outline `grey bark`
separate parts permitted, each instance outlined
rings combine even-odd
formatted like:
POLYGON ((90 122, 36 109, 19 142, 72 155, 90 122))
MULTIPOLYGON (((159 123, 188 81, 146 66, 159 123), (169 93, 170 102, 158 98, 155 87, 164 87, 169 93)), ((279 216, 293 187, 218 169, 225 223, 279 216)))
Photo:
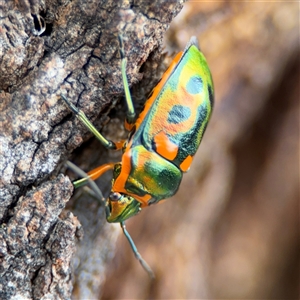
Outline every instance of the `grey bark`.
MULTIPOLYGON (((91 136, 83 126, 75 119, 59 97, 61 93, 83 110, 88 116, 100 128, 108 119, 107 114, 123 94, 117 34, 121 32, 124 37, 125 51, 128 61, 127 72, 130 86, 144 76, 139 70, 150 54, 160 48, 162 37, 170 22, 182 6, 182 1, 23 1, 18 2, 6 0, 1 7, 0 98, 0 265, 0 299, 69 299, 74 286, 73 297, 77 299, 98 297, 104 279, 106 264, 112 259, 117 231, 106 223, 102 205, 87 196, 75 207, 70 205, 70 212, 65 211, 65 207, 73 192, 73 187, 69 178, 61 173, 63 165, 69 154, 91 136), (75 251, 77 238, 81 240, 75 264, 77 276, 72 276, 71 261, 75 251), (82 228, 87 234, 82 241, 82 228), (77 215, 83 224, 83 228, 78 220, 77 215), (45 25, 45 32, 40 30, 45 25)), ((85 168, 93 163, 96 157, 92 153, 83 158, 85 168)), ((117 135, 112 128, 111 137, 117 135)), ((106 160, 105 151, 101 159, 106 160)))

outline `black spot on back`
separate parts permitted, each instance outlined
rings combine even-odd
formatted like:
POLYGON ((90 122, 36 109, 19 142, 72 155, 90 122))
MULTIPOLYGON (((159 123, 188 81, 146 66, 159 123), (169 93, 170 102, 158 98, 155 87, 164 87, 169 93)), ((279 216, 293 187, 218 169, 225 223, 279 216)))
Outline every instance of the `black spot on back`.
POLYGON ((191 111, 189 107, 181 105, 174 105, 168 115, 168 117, 167 121, 172 124, 177 124, 189 119, 190 115, 191 115, 191 111))

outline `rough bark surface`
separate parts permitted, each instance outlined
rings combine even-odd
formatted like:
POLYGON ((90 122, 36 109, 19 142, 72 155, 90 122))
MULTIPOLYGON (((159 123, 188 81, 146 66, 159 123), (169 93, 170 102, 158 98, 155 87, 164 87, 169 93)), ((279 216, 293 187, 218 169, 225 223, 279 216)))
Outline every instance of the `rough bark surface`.
MULTIPOLYGON (((143 75, 140 70, 150 53, 161 47, 162 37, 170 22, 182 7, 182 1, 36 1, 6 1, 1 5, 0 38, 1 42, 0 61, 0 216, 1 223, 0 234, 0 299, 69 299, 74 284, 74 299, 95 298, 99 295, 105 275, 105 267, 113 255, 117 231, 110 225, 105 224, 103 206, 86 195, 84 202, 70 207, 74 213, 65 213, 64 208, 73 191, 71 181, 59 172, 68 155, 91 135, 72 115, 58 95, 62 93, 85 112, 92 121, 101 116, 95 124, 100 127, 107 119, 107 113, 123 94, 117 34, 122 33, 124 37, 125 52, 128 59, 127 72, 130 85, 137 82, 143 75), (87 233, 79 249, 74 265, 77 271, 72 284, 71 262, 77 238, 82 238, 82 226, 87 233), (46 29, 43 33, 39 30, 44 24, 46 29)), ((88 167, 94 160, 93 151, 84 158, 88 167)), ((115 139, 117 131, 110 134, 115 139)))

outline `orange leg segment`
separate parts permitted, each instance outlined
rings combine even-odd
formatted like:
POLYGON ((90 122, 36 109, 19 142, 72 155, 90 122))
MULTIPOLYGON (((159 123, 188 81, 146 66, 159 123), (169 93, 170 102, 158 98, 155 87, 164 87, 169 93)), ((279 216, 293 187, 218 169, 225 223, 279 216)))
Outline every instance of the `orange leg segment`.
POLYGON ((103 165, 102 165, 92 170, 87 173, 89 175, 90 179, 95 180, 97 179, 105 173, 106 171, 111 170, 114 168, 115 163, 108 163, 103 165))
POLYGON ((87 173, 89 176, 90 177, 85 177, 80 179, 73 182, 74 187, 77 188, 81 186, 86 185, 90 179, 93 180, 95 180, 104 174, 106 171, 111 170, 114 168, 115 163, 107 163, 96 168, 87 173))
POLYGON ((133 123, 131 124, 126 121, 128 120, 125 120, 124 125, 124 126, 127 131, 131 131, 135 124, 133 123))
POLYGON ((120 140, 122 141, 114 142, 114 143, 116 147, 115 151, 116 150, 121 150, 122 149, 124 144, 126 141, 127 140, 120 140))

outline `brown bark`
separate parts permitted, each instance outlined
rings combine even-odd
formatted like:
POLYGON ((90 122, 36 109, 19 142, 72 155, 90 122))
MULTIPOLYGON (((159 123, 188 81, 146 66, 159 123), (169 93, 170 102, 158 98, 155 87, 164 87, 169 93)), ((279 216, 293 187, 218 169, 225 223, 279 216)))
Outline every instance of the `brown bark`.
MULTIPOLYGON (((126 1, 19 1, 6 0, 1 7, 0 105, 0 217, 1 221, 0 268, 0 299, 8 299, 19 296, 28 299, 69 299, 72 291, 71 260, 75 251, 75 241, 82 236, 81 222, 86 235, 80 243, 75 264, 76 271, 74 297, 80 299, 97 297, 101 289, 107 264, 113 256, 117 231, 105 222, 103 206, 85 194, 83 202, 78 201, 69 206, 73 213, 63 211, 74 189, 68 177, 60 174, 64 162, 70 153, 91 135, 72 115, 59 96, 61 92, 85 112, 92 121, 101 116, 96 124, 99 128, 107 119, 107 113, 123 94, 117 34, 122 33, 128 59, 127 72, 130 85, 143 77, 140 69, 149 55, 160 47, 163 34, 171 20, 180 10, 183 1, 139 1, 130 3, 126 1), (45 21, 45 32, 39 35, 38 19, 45 21)), ((85 153, 83 166, 87 171, 97 157, 91 149, 85 153)), ((97 152, 101 148, 103 162, 107 160, 106 151, 97 145, 97 152)), ((110 129, 111 136, 114 140, 118 134, 110 129)))

